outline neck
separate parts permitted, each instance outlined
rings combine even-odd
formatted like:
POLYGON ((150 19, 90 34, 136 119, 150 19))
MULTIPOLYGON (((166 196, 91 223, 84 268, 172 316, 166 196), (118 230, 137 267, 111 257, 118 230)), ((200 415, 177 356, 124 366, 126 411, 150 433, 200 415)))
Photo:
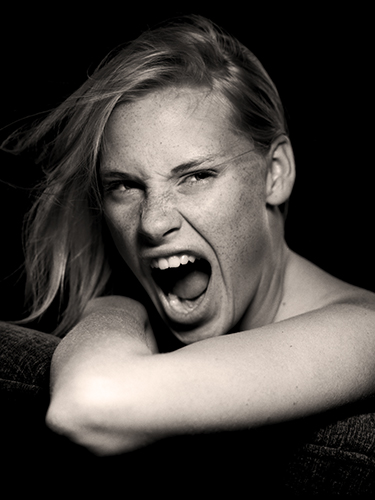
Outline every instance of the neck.
POLYGON ((276 217, 271 217, 272 221, 271 236, 271 243, 264 261, 263 272, 259 281, 256 295, 240 321, 236 327, 238 331, 244 331, 270 324, 274 322, 279 310, 283 299, 285 284, 285 277, 291 253, 284 240, 284 229, 282 216, 279 212, 276 217))

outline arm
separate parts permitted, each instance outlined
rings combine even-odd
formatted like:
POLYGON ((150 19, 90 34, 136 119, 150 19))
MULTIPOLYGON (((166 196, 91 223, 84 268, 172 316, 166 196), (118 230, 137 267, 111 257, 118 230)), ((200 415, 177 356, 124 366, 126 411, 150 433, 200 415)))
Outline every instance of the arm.
POLYGON ((131 450, 165 436, 185 433, 248 428, 277 422, 318 412, 353 401, 373 393, 375 386, 375 322, 373 310, 362 305, 348 304, 337 304, 254 330, 213 338, 189 345, 169 354, 157 354, 147 324, 147 318, 141 307, 135 320, 120 304, 116 304, 120 311, 114 313, 115 306, 105 307, 89 316, 61 342, 54 357, 52 375, 52 399, 47 421, 52 428, 67 435, 98 453, 109 454, 131 450), (122 331, 122 321, 128 331, 126 335, 122 331))
POLYGON ((130 366, 132 360, 158 353, 157 344, 149 323, 146 310, 140 303, 125 297, 113 296, 95 299, 90 302, 80 323, 61 341, 52 358, 51 373, 51 402, 47 417, 47 424, 58 433, 65 434, 73 440, 85 445, 93 439, 99 448, 95 451, 100 452, 99 442, 92 433, 94 429, 102 434, 104 448, 109 445, 110 436, 104 435, 103 431, 109 431, 111 427, 110 417, 104 424, 105 429, 101 429, 96 425, 99 418, 103 417, 103 409, 110 411, 111 405, 119 395, 115 393, 115 382, 124 368, 130 366))

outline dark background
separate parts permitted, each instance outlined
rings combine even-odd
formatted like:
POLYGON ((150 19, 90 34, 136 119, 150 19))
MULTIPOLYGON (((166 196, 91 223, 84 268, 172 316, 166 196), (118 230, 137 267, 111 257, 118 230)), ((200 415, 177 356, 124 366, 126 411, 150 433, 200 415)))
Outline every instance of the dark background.
MULTIPOLYGON (((179 3, 179 8, 150 7, 142 2, 141 8, 128 3, 91 3, 89 9, 77 1, 73 8, 63 3, 37 10, 34 2, 28 11, 19 5, 3 12, 1 23, 1 91, 0 138, 6 137, 10 124, 22 118, 54 107, 78 87, 106 54, 114 47, 137 36, 146 28, 169 17, 191 13, 207 16, 236 36, 256 54, 278 87, 287 113, 297 166, 297 182, 292 196, 286 230, 287 240, 291 248, 342 279, 375 291, 373 219, 374 168, 372 155, 373 133, 373 45, 370 8, 362 9, 359 2, 336 9, 327 2, 323 4, 304 2, 295 8, 266 2, 264 8, 251 2, 231 2, 219 7, 179 3)), ((23 297, 23 281, 17 268, 22 264, 21 231, 22 216, 29 205, 28 189, 15 189, 0 181, 1 239, 0 274, 0 320, 12 319, 20 313, 23 297)), ((1 153, 0 179, 28 188, 35 182, 38 172, 28 161, 17 159, 1 153)))

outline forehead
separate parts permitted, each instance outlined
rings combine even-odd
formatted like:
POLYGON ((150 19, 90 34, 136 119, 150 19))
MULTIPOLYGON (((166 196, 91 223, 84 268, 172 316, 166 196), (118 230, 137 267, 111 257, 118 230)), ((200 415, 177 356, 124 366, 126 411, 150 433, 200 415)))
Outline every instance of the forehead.
POLYGON ((244 146, 248 148, 251 141, 233 132, 229 118, 230 114, 229 104, 212 93, 203 90, 183 89, 169 89, 164 91, 156 92, 134 103, 119 105, 112 114, 107 124, 104 136, 103 162, 102 169, 112 168, 114 164, 126 166, 130 164, 140 166, 151 165, 155 167, 168 165, 173 168, 176 164, 190 160, 194 157, 234 154, 243 151, 244 146))

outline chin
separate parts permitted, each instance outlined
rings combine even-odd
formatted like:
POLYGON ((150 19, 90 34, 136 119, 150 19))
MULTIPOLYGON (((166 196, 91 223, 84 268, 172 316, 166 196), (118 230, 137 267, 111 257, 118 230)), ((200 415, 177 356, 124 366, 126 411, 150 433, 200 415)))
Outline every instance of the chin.
POLYGON ((186 345, 192 344, 201 341, 216 337, 223 335, 227 333, 228 329, 219 326, 215 326, 208 324, 203 324, 198 326, 192 327, 192 325, 181 325, 171 324, 169 321, 168 325, 172 333, 178 340, 186 345))

